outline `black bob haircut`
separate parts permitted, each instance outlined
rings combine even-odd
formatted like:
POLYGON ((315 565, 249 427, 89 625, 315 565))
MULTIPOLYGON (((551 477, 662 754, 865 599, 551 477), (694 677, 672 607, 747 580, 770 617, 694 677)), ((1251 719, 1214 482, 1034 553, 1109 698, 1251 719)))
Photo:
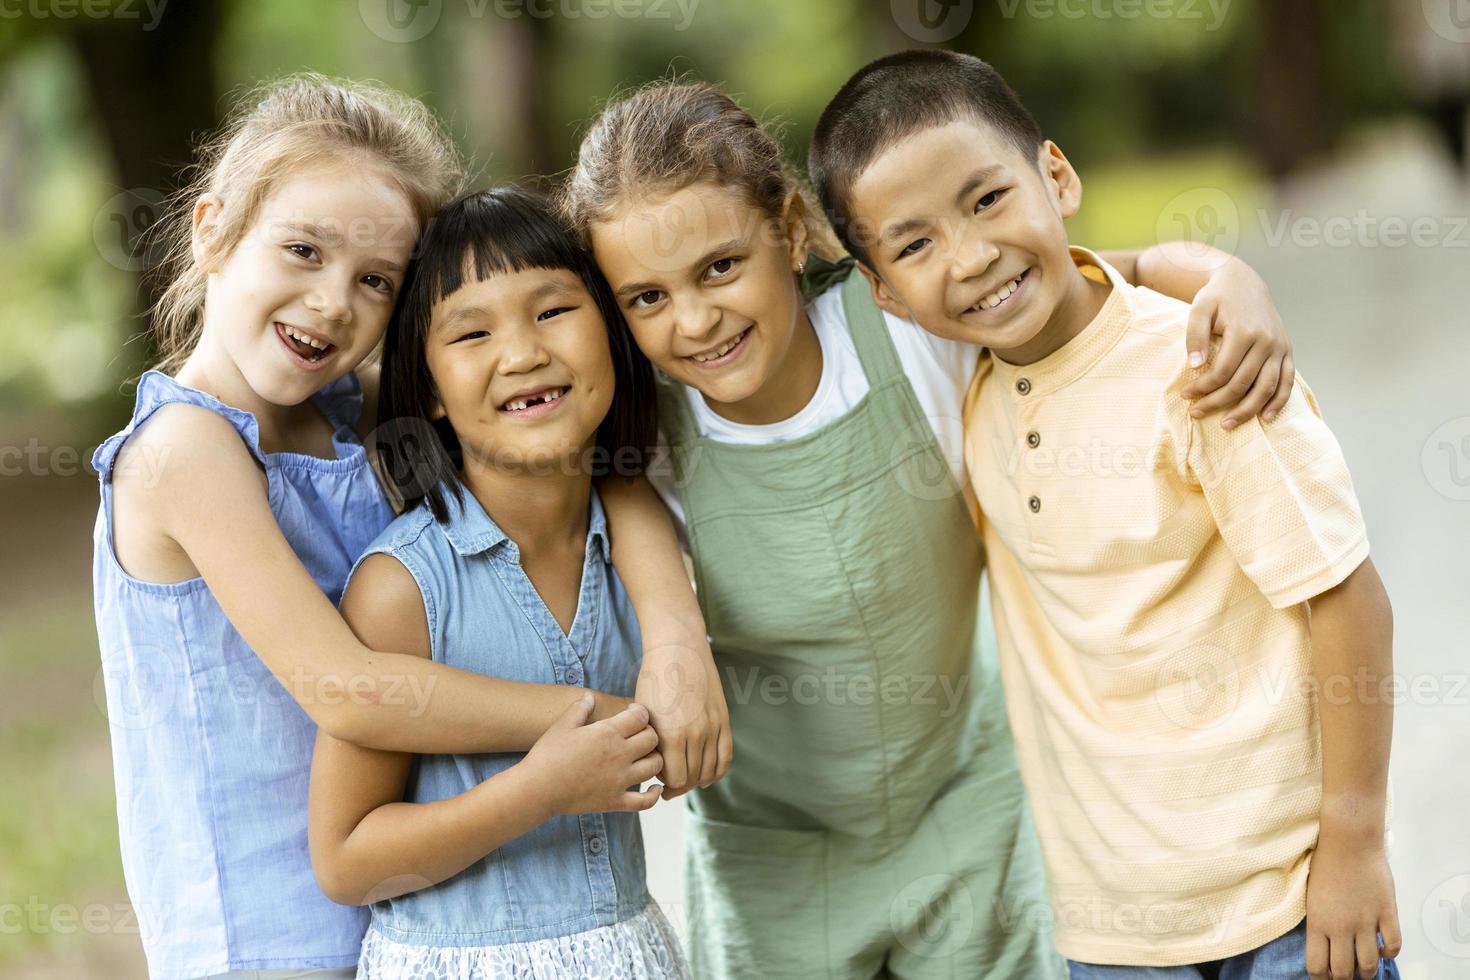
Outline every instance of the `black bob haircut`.
POLYGON ((470 282, 529 269, 564 269, 576 274, 592 297, 606 324, 616 387, 607 416, 599 426, 591 458, 584 461, 591 477, 635 476, 642 472, 656 439, 656 397, 652 367, 637 348, 607 282, 566 221, 547 197, 521 187, 503 186, 461 196, 443 208, 428 225, 406 273, 404 285, 385 338, 380 391, 380 424, 374 434, 380 480, 405 511, 425 501, 438 521, 447 520, 447 492, 462 502, 462 447, 447 419, 429 418, 438 399, 426 355, 433 306, 470 282))
POLYGON ((808 165, 810 178, 829 222, 849 253, 871 267, 864 245, 876 229, 864 234, 853 226, 850 197, 854 183, 881 154, 919 130, 965 120, 992 125, 1028 159, 1034 161, 1044 141, 1039 125, 999 73, 980 58, 945 50, 909 50, 875 60, 852 75, 824 109, 812 137, 808 165))

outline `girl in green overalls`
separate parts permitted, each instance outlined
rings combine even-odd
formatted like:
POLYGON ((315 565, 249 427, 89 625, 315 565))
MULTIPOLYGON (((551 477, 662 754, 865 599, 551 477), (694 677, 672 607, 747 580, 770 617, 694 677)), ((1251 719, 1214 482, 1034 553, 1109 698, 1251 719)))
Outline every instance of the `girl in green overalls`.
MULTIPOLYGON (((640 347, 662 374, 659 409, 666 464, 650 472, 684 529, 735 736, 734 762, 724 780, 693 795, 686 869, 689 943, 696 975, 721 978, 984 977, 1044 980, 1065 974, 1050 939, 1041 868, 1005 719, 989 628, 978 621, 983 555, 963 489, 960 408, 979 350, 931 336, 875 307, 863 276, 819 258, 838 255, 820 218, 783 166, 778 146, 743 109, 710 85, 661 83, 610 106, 588 132, 566 190, 566 206, 594 250, 640 347)), ((1251 278, 1212 284, 1233 309, 1262 304, 1264 287, 1251 278)), ((1187 298, 1204 280, 1175 269, 1175 281, 1155 284, 1187 298)), ((1252 356, 1285 357, 1285 339, 1266 330, 1252 356)), ((1227 380, 1237 364, 1215 365, 1227 380)))

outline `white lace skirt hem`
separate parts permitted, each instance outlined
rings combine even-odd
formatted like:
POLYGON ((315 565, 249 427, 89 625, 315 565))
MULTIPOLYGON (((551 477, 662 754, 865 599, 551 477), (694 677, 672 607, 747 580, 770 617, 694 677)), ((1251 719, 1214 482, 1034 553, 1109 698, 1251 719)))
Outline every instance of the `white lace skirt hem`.
POLYGON ((428 946, 392 941, 370 927, 364 938, 357 973, 358 980, 564 980, 570 976, 596 980, 688 980, 689 974, 676 934, 656 904, 650 903, 643 912, 619 923, 557 938, 492 946, 462 947, 428 946))

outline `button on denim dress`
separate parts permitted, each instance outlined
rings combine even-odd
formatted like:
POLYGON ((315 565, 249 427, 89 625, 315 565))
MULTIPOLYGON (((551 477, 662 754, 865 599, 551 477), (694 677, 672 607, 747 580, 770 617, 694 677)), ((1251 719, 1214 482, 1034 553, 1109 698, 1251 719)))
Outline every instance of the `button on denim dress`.
MULTIPOLYGON (((231 423, 267 475, 269 504, 286 538, 323 592, 337 603, 354 561, 394 518, 353 429, 361 412, 361 388, 351 373, 312 397, 334 427, 335 459, 262 451, 256 418, 152 370, 141 377, 130 425, 101 444, 92 460, 101 481, 101 504, 94 532, 94 600, 113 753, 122 864, 153 979, 180 980, 235 970, 308 969, 354 965, 367 919, 365 910, 332 904, 315 883, 307 848, 307 794, 315 725, 235 630, 201 577, 168 585, 137 580, 120 567, 112 548, 113 466, 126 440, 166 404, 184 403, 216 413, 231 423)), ((124 465, 166 465, 166 461, 128 458, 124 465)))

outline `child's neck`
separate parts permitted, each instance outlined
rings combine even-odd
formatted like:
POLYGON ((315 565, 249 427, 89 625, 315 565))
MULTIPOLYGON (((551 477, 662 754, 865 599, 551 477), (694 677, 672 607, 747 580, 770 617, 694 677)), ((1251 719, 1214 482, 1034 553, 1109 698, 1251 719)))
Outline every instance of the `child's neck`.
POLYGON ((815 395, 821 379, 823 364, 823 351, 804 304, 798 304, 798 315, 789 346, 784 356, 762 386, 751 396, 738 402, 727 403, 717 402, 706 396, 705 403, 717 414, 735 423, 746 425, 769 425, 791 418, 807 406, 815 395))
POLYGON ((1065 273, 1066 287, 1063 297, 1054 309, 1045 326, 1028 342, 1015 348, 1005 349, 992 349, 992 353, 1001 360, 1012 365, 1030 365, 1054 353, 1078 336, 1097 318, 1112 290, 1111 283, 1100 283, 1086 276, 1069 259, 1065 273))
POLYGON ((497 525, 519 548, 523 564, 541 557, 583 552, 588 531, 591 479, 571 465, 550 467, 532 466, 525 470, 513 470, 494 461, 480 460, 466 453, 461 475, 466 486, 497 525), (549 467, 558 471, 550 473, 542 472, 549 467))
POLYGON ((279 405, 264 398, 253 388, 221 345, 212 342, 206 333, 176 375, 176 381, 209 394, 224 404, 251 413, 257 421, 261 446, 264 452, 305 452, 319 455, 324 430, 330 456, 330 425, 310 401, 295 405, 279 405))

